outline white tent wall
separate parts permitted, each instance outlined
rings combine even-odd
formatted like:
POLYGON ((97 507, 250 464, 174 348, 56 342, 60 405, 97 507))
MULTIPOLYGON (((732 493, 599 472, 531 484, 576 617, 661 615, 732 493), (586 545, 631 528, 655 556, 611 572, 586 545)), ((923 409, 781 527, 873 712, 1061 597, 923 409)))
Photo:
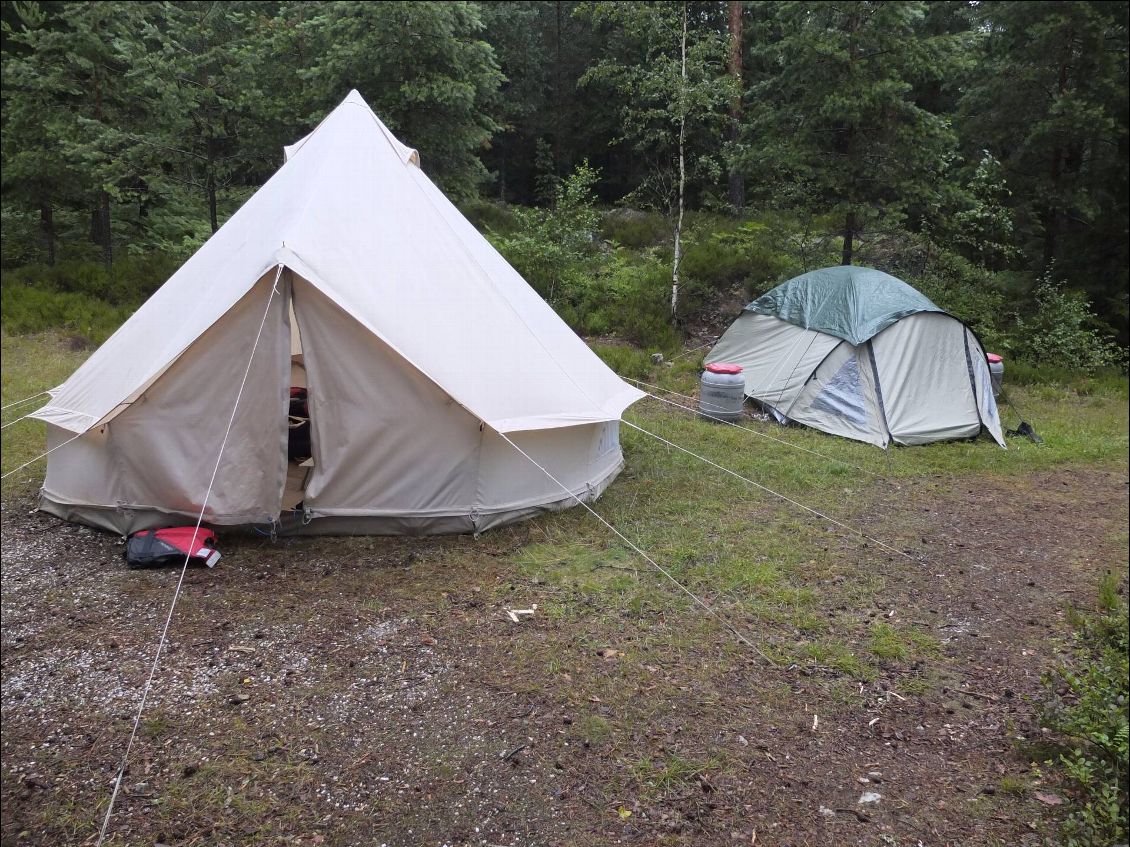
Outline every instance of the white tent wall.
POLYGON ((793 404, 780 410, 791 420, 834 434, 884 447, 890 442, 879 393, 874 378, 875 371, 869 345, 854 346, 846 341, 839 341, 838 345, 815 370, 793 404))
POLYGON ((981 420, 967 361, 965 341, 966 327, 956 319, 943 313, 922 313, 904 318, 876 335, 871 341, 880 382, 886 403, 887 423, 893 440, 903 445, 916 445, 938 440, 974 437, 981 431, 981 420))
MULTIPOLYGON (((138 399, 111 419, 51 454, 40 506, 50 513, 123 532, 170 521, 160 516, 175 515, 194 520, 200 512, 249 359, 251 366, 203 519, 214 524, 259 523, 278 512, 285 480, 287 431, 284 403, 289 371, 289 338, 285 298, 280 292, 271 297, 275 274, 273 269, 223 317, 200 336, 138 399), (262 321, 263 330, 252 360, 251 354, 262 321)), ((50 426, 49 448, 74 436, 58 426, 50 426)))
POLYGON ((838 338, 813 330, 806 330, 775 317, 744 311, 727 330, 705 359, 706 363, 723 362, 742 365, 745 382, 745 393, 782 411, 791 406, 818 364, 841 342, 838 338))
POLYGON ((285 267, 204 520, 213 524, 260 523, 280 514, 283 495, 303 494, 303 516, 289 516, 291 532, 447 532, 477 530, 575 501, 499 436, 509 432, 571 490, 588 499, 600 493, 623 465, 616 433, 621 412, 644 395, 614 374, 524 281, 424 175, 414 151, 398 142, 354 91, 316 129, 287 151, 287 162, 33 415, 49 422, 55 445, 80 432, 86 434, 51 455, 42 504, 47 511, 124 532, 197 516, 276 270, 285 267), (304 368, 293 369, 309 386, 314 468, 301 492, 287 488, 287 389, 292 383, 291 346, 300 334, 304 368))
MULTIPOLYGON (((294 310, 300 328, 309 387, 315 468, 306 490, 304 508, 310 518, 374 518, 383 532, 414 532, 441 519, 462 520, 464 531, 482 530, 487 524, 540 510, 565 496, 560 487, 448 395, 306 281, 294 279, 294 310)), ((623 463, 614 422, 513 433, 512 439, 584 499, 616 475, 623 463)), ((366 521, 354 521, 355 531, 363 531, 366 521)))
POLYGON ((1001 447, 1006 447, 995 396, 992 391, 991 374, 985 352, 975 335, 966 327, 965 336, 969 365, 972 370, 980 417, 984 427, 1001 447))
POLYGON ((294 280, 294 308, 301 332, 309 393, 314 469, 307 485, 304 506, 313 515, 361 515, 416 516, 470 514, 474 502, 481 423, 369 331, 304 280, 294 280))

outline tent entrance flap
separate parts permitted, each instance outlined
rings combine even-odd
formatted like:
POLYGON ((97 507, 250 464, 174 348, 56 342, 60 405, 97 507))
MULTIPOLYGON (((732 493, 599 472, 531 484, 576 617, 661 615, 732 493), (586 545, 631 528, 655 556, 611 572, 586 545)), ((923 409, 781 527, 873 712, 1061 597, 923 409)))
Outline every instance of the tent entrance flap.
POLYGON ((301 332, 294 306, 294 290, 292 274, 288 270, 288 318, 290 338, 290 382, 287 403, 287 473, 281 506, 283 511, 301 510, 308 482, 314 470, 310 392, 303 348, 301 332))

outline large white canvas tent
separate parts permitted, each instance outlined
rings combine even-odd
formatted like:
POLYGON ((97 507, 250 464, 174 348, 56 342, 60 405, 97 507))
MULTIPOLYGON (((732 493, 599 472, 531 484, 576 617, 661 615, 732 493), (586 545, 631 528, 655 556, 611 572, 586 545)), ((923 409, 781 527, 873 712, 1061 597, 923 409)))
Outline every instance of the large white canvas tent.
POLYGON ((810 272, 789 280, 748 305, 706 357, 706 363, 732 363, 742 365, 746 395, 758 401, 780 420, 798 422, 830 433, 886 447, 890 442, 913 446, 939 440, 974 437, 984 430, 1001 446, 1005 446, 984 349, 972 331, 905 282, 878 270, 842 265, 810 272))
POLYGON ((502 436, 510 439, 580 499, 595 499, 623 467, 617 427, 623 409, 644 395, 618 378, 555 314, 423 174, 417 153, 398 141, 354 90, 312 133, 288 149, 285 165, 67 381, 35 416, 48 423, 49 463, 40 507, 57 516, 124 533, 196 519, 210 488, 204 522, 219 525, 282 523, 282 530, 295 532, 424 533, 477 531, 577 502, 502 436), (294 384, 308 387, 312 461, 297 470, 288 459, 288 402, 294 384), (214 483, 209 482, 226 433, 227 441, 214 483))

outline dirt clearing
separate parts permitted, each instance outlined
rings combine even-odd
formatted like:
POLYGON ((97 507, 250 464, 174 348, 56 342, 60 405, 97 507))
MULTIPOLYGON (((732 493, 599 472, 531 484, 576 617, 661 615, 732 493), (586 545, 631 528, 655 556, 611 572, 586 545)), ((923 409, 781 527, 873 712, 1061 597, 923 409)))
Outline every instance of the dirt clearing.
MULTIPOLYGON (((113 844, 536 845, 569 844, 952 845, 1043 844, 1046 809, 1034 798, 1041 781, 1025 755, 1040 736, 1032 717, 1042 671, 1055 661, 1067 632, 1065 609, 1090 606, 1101 573, 1126 570, 1127 481, 1125 471, 1059 471, 1004 479, 935 478, 872 486, 865 530, 928 557, 919 563, 831 534, 803 589, 814 602, 808 619, 742 616, 721 591, 711 601, 781 663, 771 666, 645 571, 651 600, 619 606, 617 596, 546 580, 516 563, 554 517, 475 538, 289 540, 222 534, 220 567, 189 572, 111 828, 113 844), (505 609, 539 607, 515 624, 505 609)), ((80 844, 94 840, 176 579, 176 571, 129 572, 118 539, 41 516, 26 497, 5 504, 3 530, 3 844, 80 844)), ((617 579, 638 563, 612 555, 592 570, 617 579)))

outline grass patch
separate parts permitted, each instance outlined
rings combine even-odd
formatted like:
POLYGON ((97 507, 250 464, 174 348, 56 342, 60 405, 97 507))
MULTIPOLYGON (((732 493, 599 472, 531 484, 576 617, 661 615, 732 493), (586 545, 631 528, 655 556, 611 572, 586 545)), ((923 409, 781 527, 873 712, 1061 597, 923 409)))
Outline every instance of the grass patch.
MULTIPOLYGON (((1124 842, 1130 829, 1130 792, 1127 787, 1130 770, 1130 664, 1130 625, 1126 603, 1116 593, 1110 607, 1105 606, 1110 597, 1099 598, 1104 610, 1096 615, 1074 614, 1071 619, 1076 629, 1072 658, 1044 678, 1047 695, 1040 721, 1053 734, 1048 740, 1055 745, 1054 755, 1044 763, 1061 778, 1071 801, 1059 832, 1066 847, 1124 842)), ((1102 594, 1112 591, 1109 580, 1103 580, 1102 594)))
POLYGON ((881 661, 905 662, 926 656, 936 655, 940 649, 938 641, 927 633, 911 628, 898 628, 886 622, 880 622, 872 625, 868 640, 868 649, 875 658, 881 661))
MULTIPOLYGON (((61 332, 51 332, 38 335, 10 335, 6 333, 0 334, 0 358, 3 362, 0 395, 4 406, 61 384, 90 354, 90 349, 84 344, 61 332)), ((25 420, 3 430, 2 471, 6 473, 46 451, 46 425, 39 421, 25 420)), ((39 485, 46 465, 46 460, 40 460, 19 474, 4 481, 4 495, 39 485)), ((48 398, 43 396, 3 412, 3 424, 13 422, 43 405, 48 398)))

